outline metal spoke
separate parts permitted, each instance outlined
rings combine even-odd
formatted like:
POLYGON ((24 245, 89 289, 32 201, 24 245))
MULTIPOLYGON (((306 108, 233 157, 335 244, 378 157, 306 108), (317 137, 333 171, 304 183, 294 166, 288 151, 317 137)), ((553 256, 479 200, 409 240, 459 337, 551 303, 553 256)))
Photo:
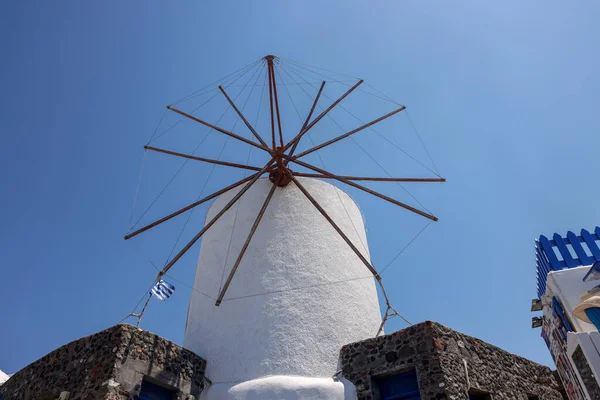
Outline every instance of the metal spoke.
POLYGON ((278 98, 277 91, 277 87, 275 75, 274 67, 272 59, 271 58, 269 65, 269 66, 271 70, 271 75, 273 83, 273 95, 275 104, 277 119, 278 127, 280 142, 280 146, 283 147, 284 145, 282 133, 281 123, 280 116, 278 98))
MULTIPOLYGON (((252 91, 243 106, 236 106, 237 97, 231 98, 224 86, 217 83, 218 88, 236 114, 243 122, 254 137, 234 133, 235 127, 228 130, 211 123, 169 105, 166 109, 236 140, 267 152, 270 159, 263 167, 250 165, 250 152, 244 164, 203 157, 146 145, 146 150, 186 159, 251 171, 251 175, 134 231, 138 222, 131 228, 132 232, 125 235, 125 241, 136 236, 216 198, 233 189, 238 188, 228 196, 229 200, 185 245, 178 245, 179 239, 171 251, 170 258, 177 246, 183 246, 164 266, 158 273, 157 281, 161 279, 224 215, 232 209, 259 179, 266 174, 272 184, 225 281, 221 278, 223 286, 219 288, 215 306, 219 306, 226 301, 225 297, 246 255, 278 187, 284 187, 292 182, 326 220, 372 274, 380 286, 387 307, 385 316, 377 334, 381 333, 387 319, 398 314, 390 304, 379 274, 373 266, 366 250, 362 253, 303 184, 299 177, 336 180, 377 197, 416 214, 434 221, 439 220, 419 203, 421 210, 356 183, 361 181, 418 183, 447 182, 437 174, 435 178, 417 177, 387 177, 353 176, 341 176, 302 161, 301 158, 360 132, 405 110, 405 106, 395 105, 396 109, 367 123, 359 121, 363 125, 349 131, 342 129, 340 135, 315 146, 313 142, 308 150, 300 151, 298 147, 303 137, 335 108, 359 87, 364 82, 361 78, 345 85, 346 91, 335 100, 323 93, 327 81, 322 81, 315 95, 303 89, 309 99, 314 99, 304 122, 292 96, 288 94, 302 124, 298 133, 288 142, 284 143, 276 79, 275 62, 280 66, 278 57, 268 55, 262 58, 266 62, 267 70, 264 85, 268 78, 271 138, 262 138, 257 129, 263 96, 261 95, 254 127, 244 115, 245 105, 252 96, 252 91), (290 162, 303 167, 302 172, 291 171, 290 162), (319 103, 323 94, 331 103, 327 106, 319 103), (314 117, 318 105, 321 112, 314 117)), ((285 84, 279 75, 280 85, 285 84)), ((258 246, 256 239, 254 245, 258 246)))
POLYGON ((242 113, 236 106, 234 103, 225 91, 222 86, 219 86, 220 91, 221 91, 234 110, 235 110, 238 115, 253 134, 259 141, 264 147, 268 147, 268 146, 252 126, 247 120, 242 113))
POLYGON ((333 174, 329 172, 296 159, 285 154, 281 154, 282 157, 291 161, 297 164, 320 173, 329 177, 329 178, 337 180, 346 184, 352 186, 385 200, 408 210, 422 216, 434 221, 439 220, 435 216, 398 201, 382 194, 367 188, 342 177, 333 174))
POLYGON ((374 276, 376 279, 380 279, 378 273, 375 269, 350 240, 327 213, 297 179, 287 170, 292 180, 296 185, 308 199, 327 220, 342 238, 346 242, 374 276))
POLYGON ((205 162, 214 164, 227 166, 249 170, 260 171, 262 168, 247 165, 228 162, 217 160, 204 158, 186 154, 158 148, 147 145, 143 147, 148 150, 175 156, 193 160, 205 162))
POLYGON ((293 139, 284 147, 284 151, 291 147, 295 142, 299 141, 304 134, 309 130, 319 121, 332 109, 338 104, 353 91, 361 84, 364 82, 362 79, 358 82, 333 103, 318 116, 311 122, 293 139))
POLYGON ((276 151, 277 145, 276 147, 275 130, 275 117, 273 105, 274 105, 273 96, 273 80, 271 72, 272 72, 273 56, 266 56, 265 59, 267 60, 268 70, 267 68, 268 74, 269 87, 270 105, 271 126, 272 136, 272 143, 273 151, 276 151))
POLYGON ((215 306, 219 306, 220 305, 227 290, 237 270, 257 228, 260 222, 277 187, 277 184, 273 184, 268 194, 262 207, 259 212, 247 238, 242 248, 234 265, 231 270, 227 279, 216 301, 215 306))
POLYGON ((218 196, 240 185, 253 179, 257 175, 261 175, 257 173, 252 175, 222 189, 185 207, 156 221, 133 232, 125 235, 124 239, 127 240, 154 227, 175 217, 185 212, 218 196))
MULTIPOLYGON (((338 177, 342 178, 355 181, 367 181, 390 182, 446 182, 446 178, 393 178, 371 177, 342 176, 338 177)), ((315 174, 291 171, 294 176, 308 177, 312 178, 329 179, 336 179, 322 174, 315 174)))
POLYGON ((267 147, 262 146, 262 145, 240 136, 217 126, 209 123, 191 115, 177 109, 171 106, 167 106, 168 109, 190 119, 200 123, 217 131, 234 138, 256 147, 266 151, 272 154, 272 150, 267 147))
POLYGON ((362 126, 328 141, 316 146, 301 153, 295 156, 295 158, 299 158, 332 144, 347 137, 363 130, 373 125, 394 115, 406 109, 407 107, 403 106, 391 112, 368 123, 363 125, 362 126))
POLYGON ((205 225, 199 233, 160 271, 158 277, 160 279, 202 236, 209 229, 214 225, 222 215, 233 206, 254 183, 258 180, 262 173, 266 172, 275 161, 275 157, 273 157, 259 173, 255 174, 253 178, 245 185, 215 217, 205 225))

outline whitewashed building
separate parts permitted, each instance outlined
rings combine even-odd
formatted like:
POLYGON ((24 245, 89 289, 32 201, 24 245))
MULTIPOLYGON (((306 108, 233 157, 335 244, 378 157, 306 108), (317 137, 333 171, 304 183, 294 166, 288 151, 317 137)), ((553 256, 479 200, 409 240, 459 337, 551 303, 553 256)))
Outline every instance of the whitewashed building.
MULTIPOLYGON (((208 360, 206 375, 213 383, 201 396, 205 399, 269 398, 300 398, 355 399, 354 386, 334 377, 339 370, 339 352, 343 345, 375 336, 382 321, 374 279, 361 261, 329 223, 309 202, 294 184, 277 190, 221 305, 215 308, 215 300, 223 284, 223 277, 228 275, 272 184, 268 179, 261 179, 243 196, 238 209, 230 210, 208 231, 203 240, 185 329, 184 346, 208 360)), ((321 180, 301 179, 302 183, 368 259, 369 253, 363 219, 357 204, 343 191, 321 180)), ((208 221, 238 192, 232 190, 216 200, 208 212, 208 221)))
POLYGON ((535 243, 538 298, 532 301, 532 311, 543 311, 543 316, 533 318, 533 327, 542 327, 541 334, 550 351, 568 396, 571 400, 600 399, 600 335, 597 328, 586 315, 585 309, 595 306, 596 300, 594 294, 599 291, 600 280, 587 276, 594 263, 600 259, 600 250, 597 243, 600 239, 600 228, 596 227, 594 234, 582 229, 580 236, 568 231, 566 238, 555 233, 551 240, 542 235, 535 243))

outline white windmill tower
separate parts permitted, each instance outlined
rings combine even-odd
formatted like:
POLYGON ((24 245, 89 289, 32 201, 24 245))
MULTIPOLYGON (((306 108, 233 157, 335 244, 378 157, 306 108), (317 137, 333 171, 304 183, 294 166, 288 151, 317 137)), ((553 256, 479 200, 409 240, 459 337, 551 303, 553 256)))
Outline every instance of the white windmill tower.
POLYGON ((334 399, 355 398, 352 385, 335 379, 340 348, 345 344, 368 338, 380 333, 386 318, 395 314, 381 285, 387 308, 382 322, 375 283, 381 284, 381 277, 371 264, 363 218, 357 204, 343 191, 320 179, 332 179, 364 191, 434 221, 436 217, 360 185, 357 181, 420 182, 445 182, 444 178, 378 178, 339 176, 300 160, 304 156, 361 131, 404 110, 404 106, 335 138, 297 154, 295 150, 302 137, 334 108, 364 82, 359 80, 317 116, 312 118, 326 83, 322 82, 301 130, 285 144, 281 126, 275 69, 278 58, 267 55, 260 62, 268 77, 271 125, 270 145, 262 138, 221 86, 220 91, 256 139, 250 140, 171 106, 169 110, 268 153, 270 160, 263 166, 253 166, 203 158, 149 146, 145 149, 189 159, 251 170, 253 174, 219 191, 127 235, 128 239, 210 200, 217 198, 209 209, 205 225, 198 233, 159 273, 157 281, 202 237, 202 242, 185 331, 184 346, 207 360, 207 377, 213 382, 202 394, 203 399, 334 399), (290 164, 313 171, 309 173, 293 171, 290 164))

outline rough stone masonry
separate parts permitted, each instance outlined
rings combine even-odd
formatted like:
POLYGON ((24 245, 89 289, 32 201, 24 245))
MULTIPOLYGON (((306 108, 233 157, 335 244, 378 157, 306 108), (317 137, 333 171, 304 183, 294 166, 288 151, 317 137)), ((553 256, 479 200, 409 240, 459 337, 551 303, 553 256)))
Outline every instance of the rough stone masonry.
MULTIPOLYGON (((428 321, 394 333, 342 346, 340 356, 343 376, 356 386, 358 400, 380 400, 377 378, 413 370, 416 372, 421 400, 460 400, 469 398, 468 393, 477 390, 479 394, 488 392, 493 400, 560 400, 566 397, 558 380, 549 368, 510 353, 477 339, 452 330, 434 322, 428 321)), ((129 325, 117 325, 108 329, 62 346, 14 374, 0 389, 0 400, 45 400, 56 399, 64 392, 69 392, 71 400, 94 400, 98 399, 121 400, 138 398, 143 380, 171 389, 176 400, 198 399, 204 386, 205 360, 191 352, 161 337, 129 325)))
POLYGON ((560 382, 549 368, 512 354, 480 340, 452 330, 435 322, 427 321, 394 333, 349 344, 343 347, 340 354, 343 376, 356 386, 359 400, 379 400, 377 377, 387 376, 412 370, 416 371, 421 400, 437 400, 441 399, 460 400, 469 398, 468 393, 489 393, 493 400, 509 399, 514 400, 542 399, 547 400, 563 400, 563 391, 560 382))
POLYGON ((89 400, 101 399, 114 400, 133 399, 139 393, 143 379, 150 379, 156 383, 172 389, 177 400, 195 398, 202 390, 206 361, 193 353, 165 339, 144 330, 125 324, 120 324, 87 337, 74 341, 55 350, 14 374, 0 389, 0 399, 5 400, 44 400, 57 399, 62 392, 70 392, 70 400, 84 399, 89 400))

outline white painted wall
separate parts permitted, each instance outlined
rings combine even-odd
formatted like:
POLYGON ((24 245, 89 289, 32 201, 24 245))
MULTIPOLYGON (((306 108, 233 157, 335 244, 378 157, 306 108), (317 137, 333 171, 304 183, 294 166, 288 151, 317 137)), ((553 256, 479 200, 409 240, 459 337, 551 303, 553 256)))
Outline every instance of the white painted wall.
POLYGON ((9 379, 9 375, 8 375, 1 370, 0 371, 0 385, 1 385, 9 379))
POLYGON ((356 391, 353 385, 346 381, 335 381, 331 378, 313 378, 289 376, 271 376, 238 383, 231 383, 213 384, 202 392, 201 400, 220 400, 224 399, 235 400, 253 399, 260 400, 343 400, 357 400, 356 391))
MULTIPOLYGON (((340 391, 340 385, 331 379, 338 368, 339 351, 342 345, 374 336, 381 322, 381 317, 374 280, 370 278, 332 284, 326 283, 370 276, 370 273, 348 246, 293 183, 277 190, 221 305, 215 308, 215 301, 199 293, 203 292, 216 298, 242 246, 272 184, 266 179, 261 179, 243 196, 238 209, 234 206, 208 232, 203 238, 185 332, 184 346, 208 360, 207 377, 214 382, 212 391, 217 392, 220 385, 230 396, 215 394, 212 398, 246 398, 239 394, 233 397, 234 383, 260 379, 267 376, 287 376, 286 384, 303 385, 307 382, 300 377, 324 378, 333 385, 326 390, 340 391)), ((313 179, 301 179, 302 183, 320 203, 346 234, 368 259, 369 255, 363 221, 359 208, 347 194, 325 182, 313 179)), ((236 194, 234 189, 218 198, 208 212, 208 221, 236 194)))
POLYGON ((592 266, 583 266, 556 271, 552 271, 548 274, 546 294, 544 301, 550 307, 547 312, 551 312, 551 304, 552 296, 556 296, 560 299, 564 309, 574 326, 573 328, 578 332, 591 332, 597 330, 594 325, 585 322, 573 316, 572 312, 575 307, 580 304, 580 296, 586 291, 600 284, 600 281, 582 282, 583 278, 592 266))

